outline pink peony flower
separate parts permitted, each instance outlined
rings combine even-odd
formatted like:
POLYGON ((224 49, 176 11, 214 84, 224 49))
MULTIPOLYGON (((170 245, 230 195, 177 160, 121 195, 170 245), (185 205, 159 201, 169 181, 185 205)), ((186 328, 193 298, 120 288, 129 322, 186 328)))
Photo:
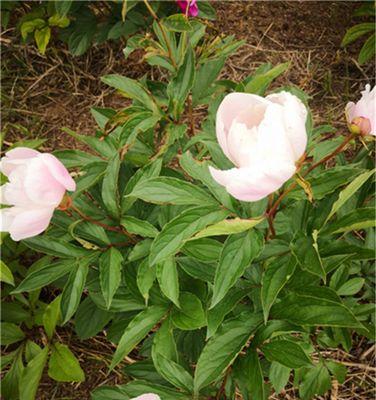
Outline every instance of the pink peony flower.
POLYGON ((360 100, 356 103, 350 102, 347 104, 345 112, 348 123, 351 131, 365 135, 376 135, 376 87, 373 88, 371 92, 370 88, 371 88, 369 84, 367 84, 364 91, 361 92, 362 96, 360 100))
POLYGON ((158 395, 151 393, 147 393, 149 394, 144 394, 135 398, 131 399, 132 400, 160 400, 160 397, 158 395))
POLYGON ((304 154, 307 142, 307 135, 305 126, 307 111, 304 104, 295 96, 286 91, 270 95, 265 98, 253 94, 233 93, 226 96, 218 108, 216 120, 216 130, 218 141, 225 155, 233 162, 236 167, 225 171, 209 167, 212 177, 234 197, 244 201, 256 201, 261 199, 280 188, 284 182, 291 178, 296 170, 295 162, 304 154))
POLYGON ((192 17, 196 17, 198 15, 199 11, 197 3, 197 0, 177 0, 177 3, 178 5, 185 14, 187 11, 187 7, 189 7, 188 11, 188 15, 192 17))
POLYGON ((9 182, 1 186, 1 204, 12 206, 0 209, 0 230, 9 232, 12 239, 16 241, 37 235, 47 228, 52 217, 54 210, 62 200, 66 190, 74 191, 77 186, 64 166, 55 156, 47 153, 43 154, 33 149, 18 147, 8 152, 1 160, 0 171, 7 176, 9 182))

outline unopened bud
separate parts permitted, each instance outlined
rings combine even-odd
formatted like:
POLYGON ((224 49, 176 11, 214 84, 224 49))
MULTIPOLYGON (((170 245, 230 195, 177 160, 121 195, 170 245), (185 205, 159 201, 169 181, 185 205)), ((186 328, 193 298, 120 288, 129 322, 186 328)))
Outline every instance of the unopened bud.
POLYGON ((368 135, 370 134, 371 130, 371 124, 369 119, 364 117, 357 117, 353 119, 349 125, 349 130, 354 134, 359 134, 363 136, 368 135))

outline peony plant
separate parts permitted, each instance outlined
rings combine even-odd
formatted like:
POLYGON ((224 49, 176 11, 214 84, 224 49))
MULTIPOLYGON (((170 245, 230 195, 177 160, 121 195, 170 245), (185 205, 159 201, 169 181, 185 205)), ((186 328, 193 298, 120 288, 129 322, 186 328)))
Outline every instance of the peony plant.
MULTIPOLYGON (((225 58, 243 44, 230 38, 203 39, 206 25, 180 14, 160 20, 154 12, 154 36, 131 38, 124 52, 126 56, 136 48, 144 48, 146 61, 163 69, 165 80, 133 79, 119 75, 106 75, 101 80, 132 102, 120 110, 93 108, 91 112, 99 127, 96 136, 84 136, 65 127, 64 131, 86 145, 90 150, 60 150, 51 155, 21 148, 10 150, 1 161, 1 170, 10 180, 3 187, 2 230, 7 231, 26 248, 45 254, 26 270, 10 270, 6 294, 15 299, 29 299, 42 318, 20 320, 21 328, 11 321, 4 321, 8 333, 6 345, 20 344, 9 360, 10 368, 3 385, 3 398, 35 398, 37 385, 48 364, 48 376, 60 382, 85 380, 79 361, 56 333, 57 327, 74 322, 74 331, 83 341, 104 331, 107 340, 116 347, 108 368, 126 374, 128 383, 112 387, 100 385, 92 394, 92 399, 234 399, 240 392, 244 399, 266 399, 272 391, 279 394, 287 384, 296 386, 302 400, 322 395, 331 388, 331 380, 345 381, 346 366, 325 357, 325 349, 341 346, 349 352, 353 332, 374 339, 373 303, 366 289, 372 273, 374 225, 373 140, 364 143, 357 130, 339 132, 327 138, 334 128, 327 125, 314 127, 306 95, 294 86, 270 91, 271 81, 289 67, 288 63, 273 67, 267 63, 241 82, 218 80, 225 58), (23 331, 35 323, 43 333, 43 348, 34 349, 34 357, 25 358, 27 337, 23 331), (50 285, 54 288, 51 303, 42 305, 36 293, 50 285), (194 108, 202 105, 208 115, 201 121, 195 120, 194 108)), ((361 129, 374 121, 369 103, 346 107, 351 124, 361 129)))

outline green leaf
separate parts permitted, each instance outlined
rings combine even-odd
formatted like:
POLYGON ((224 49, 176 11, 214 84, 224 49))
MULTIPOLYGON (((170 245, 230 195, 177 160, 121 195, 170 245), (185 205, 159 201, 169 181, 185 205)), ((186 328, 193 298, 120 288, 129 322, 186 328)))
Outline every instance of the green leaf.
POLYGON ((149 259, 150 259, 151 265, 157 264, 169 257, 177 253, 187 240, 196 233, 204 228, 208 225, 215 223, 223 219, 228 215, 228 211, 222 210, 216 206, 206 206, 204 207, 195 207, 184 211, 165 225, 162 230, 154 240, 151 247, 149 259))
POLYGON ((188 182, 176 178, 168 177, 157 177, 142 181, 136 185, 128 196, 138 198, 150 203, 161 204, 170 203, 168 204, 183 205, 190 204, 195 205, 216 204, 216 201, 204 190, 188 182))
POLYGON ((369 61, 373 59, 375 54, 376 40, 376 34, 372 34, 366 41, 362 47, 359 53, 358 58, 358 62, 361 66, 362 65, 369 61))
POLYGON ((213 180, 209 171, 207 163, 194 160, 190 152, 186 152, 180 157, 179 162, 184 171, 188 173, 191 177, 200 181, 207 187, 216 199, 228 209, 233 210, 234 208, 233 202, 231 197, 224 188, 213 180))
POLYGON ((34 32, 34 36, 38 49, 41 54, 45 54, 46 48, 49 42, 51 35, 51 30, 49 26, 47 26, 41 29, 36 29, 34 32))
POLYGON ((3 346, 15 343, 20 341, 24 339, 25 337, 24 333, 23 332, 18 325, 11 323, 5 322, 1 322, 0 325, 0 344, 3 346))
POLYGON ((166 308, 159 306, 151 306, 141 312, 136 316, 134 317, 125 330, 120 340, 112 360, 110 367, 111 370, 122 361, 124 357, 128 355, 131 350, 139 343, 160 320, 166 312, 166 308))
POLYGON ((0 281, 3 282, 10 284, 13 286, 15 285, 13 275, 11 271, 5 263, 1 260, 0 261, 0 281))
POLYGON ((290 66, 290 62, 286 62, 278 65, 271 69, 263 73, 258 74, 253 77, 246 85, 244 89, 245 92, 259 95, 263 95, 268 87, 272 82, 275 79, 280 75, 284 73, 290 66))
POLYGON ((193 85, 195 77, 195 54, 192 48, 190 46, 186 52, 183 64, 180 66, 176 75, 169 83, 167 87, 167 92, 169 99, 169 110, 176 121, 183 111, 185 102, 193 85))
POLYGON ((155 268, 150 267, 149 263, 147 258, 143 260, 143 262, 138 266, 137 273, 137 285, 139 289, 140 292, 144 298, 147 305, 149 296, 149 291, 153 285, 155 279, 155 275, 156 273, 155 268))
POLYGON ((86 297, 80 304, 77 310, 75 317, 75 330, 78 336, 81 340, 85 340, 90 338, 98 334, 105 326, 109 322, 113 315, 112 313, 101 309, 92 301, 90 297, 86 297))
POLYGON ((216 240, 208 238, 199 238, 201 239, 190 240, 186 242, 182 249, 182 252, 187 255, 195 258, 203 262, 208 263, 214 262, 218 261, 222 248, 222 243, 216 240))
POLYGON ((61 317, 60 309, 61 301, 61 295, 59 295, 47 306, 43 314, 43 325, 47 335, 47 336, 50 341, 55 331, 55 328, 58 322, 61 317))
POLYGON ((262 280, 261 295, 261 299, 264 317, 265 324, 268 319, 271 306, 273 305, 279 293, 294 273, 296 265, 295 257, 287 257, 277 258, 270 263, 267 267, 263 274, 262 280))
POLYGON ((178 273, 176 263, 174 257, 169 257, 161 263, 156 265, 156 274, 159 285, 162 292, 165 296, 169 299, 178 307, 180 307, 179 300, 179 284, 178 273))
POLYGON ((358 230, 370 228, 375 226, 375 210, 372 206, 367 208, 356 209, 347 214, 343 216, 338 218, 335 222, 332 222, 323 229, 321 233, 323 235, 330 234, 345 233, 354 230, 358 230))
POLYGON ((102 160, 98 157, 80 150, 59 150, 52 153, 63 163, 66 168, 82 167, 92 162, 97 162, 102 160))
POLYGON ((226 296, 213 308, 208 311, 207 318, 208 322, 207 333, 207 339, 213 336, 223 321, 226 315, 230 313, 242 298, 246 296, 250 291, 247 289, 240 289, 235 287, 230 289, 226 296))
POLYGON ((367 33, 372 32, 374 32, 375 27, 373 22, 366 22, 368 23, 364 23, 358 24, 348 29, 342 41, 341 46, 344 47, 348 45, 356 40, 360 37, 367 33))
POLYGON ((81 248, 70 244, 65 242, 50 238, 46 235, 42 236, 37 236, 32 238, 24 239, 22 242, 32 249, 38 252, 58 257, 67 258, 77 257, 81 257, 90 254, 87 250, 81 248))
POLYGON ((49 362, 48 375, 53 379, 59 382, 81 382, 85 380, 85 376, 84 372, 81 368, 78 360, 77 359, 67 346, 60 343, 53 343, 52 348, 51 356, 49 362))
POLYGON ((347 369, 343 364, 328 360, 326 360, 325 363, 331 373, 333 374, 340 384, 343 384, 345 381, 347 373, 347 369))
POLYGON ((200 389, 208 385, 212 382, 218 379, 221 375, 234 360, 245 345, 250 337, 262 321, 262 314, 255 314, 243 313, 234 318, 223 323, 214 336, 206 344, 197 362, 194 379, 194 392, 198 394, 200 389))
POLYGON ((172 314, 172 321, 176 327, 182 330, 193 330, 198 329, 206 325, 206 316, 201 302, 199 298, 193 294, 189 292, 181 292, 179 299, 180 309, 174 308, 172 314))
POLYGON ((107 75, 101 78, 102 82, 121 91, 125 95, 130 98, 138 101, 144 106, 155 114, 159 114, 158 107, 154 101, 149 91, 137 81, 120 75, 113 74, 111 75, 107 75))
POLYGON ((257 351, 255 350, 248 350, 246 357, 239 357, 235 365, 234 371, 236 380, 239 381, 239 386, 241 389, 243 386, 246 391, 248 396, 251 396, 252 400, 265 400, 265 389, 263 373, 257 351))
POLYGON ((299 368, 309 366, 312 364, 310 359, 299 344, 290 340, 279 339, 270 342, 262 346, 262 350, 266 358, 270 361, 276 361, 290 368, 299 368))
POLYGON ((110 308, 113 297, 117 290, 120 284, 121 280, 121 274, 123 257, 121 253, 115 247, 111 247, 103 253, 100 257, 99 262, 99 268, 100 282, 101 290, 108 310, 110 308))
POLYGON ((334 214, 350 199, 375 172, 375 170, 370 170, 372 171, 367 171, 363 173, 358 176, 344 189, 340 192, 337 200, 333 204, 330 212, 325 221, 324 226, 334 214))
POLYGON ((121 225, 130 233, 138 235, 144 237, 148 237, 153 238, 159 233, 158 229, 148 222, 149 221, 142 220, 132 216, 124 216, 121 220, 121 225))
POLYGON ((116 153, 111 160, 110 160, 104 175, 102 187, 102 198, 103 202, 112 217, 119 218, 120 209, 119 202, 118 183, 118 179, 121 161, 118 153, 116 153))
POLYGON ((89 268, 87 263, 87 261, 76 263, 76 268, 72 270, 67 281, 62 293, 61 304, 61 312, 64 325, 73 315, 77 309, 79 305, 81 297, 85 284, 89 268))
POLYGON ((331 382, 329 373, 326 367, 321 363, 312 368, 306 373, 304 375, 302 382, 299 386, 299 394, 302 400, 307 400, 311 399, 316 395, 324 395, 331 387, 331 382))
POLYGON ((55 3, 54 1, 56 11, 59 15, 59 16, 63 17, 67 15, 70 10, 71 6, 72 6, 73 0, 55 0, 55 3))
POLYGON ((43 350, 38 353, 27 365, 23 372, 19 385, 19 400, 34 400, 38 389, 39 383, 41 379, 45 365, 46 365, 49 349, 47 345, 43 350))
POLYGON ((305 293, 292 293, 283 298, 280 302, 274 305, 271 310, 272 317, 276 319, 282 319, 298 325, 340 327, 346 327, 353 328, 362 327, 362 325, 355 317, 352 312, 335 297, 335 292, 327 288, 315 288, 316 292, 306 287, 304 289, 305 293), (321 293, 318 289, 322 289, 321 293))
POLYGON ((75 266, 73 260, 67 261, 62 261, 50 264, 40 269, 35 271, 28 275, 12 293, 14 294, 24 292, 30 292, 34 290, 39 289, 55 281, 61 277, 71 272, 75 266))
POLYGON ((193 379, 191 375, 180 365, 173 361, 167 358, 163 355, 159 353, 156 353, 153 358, 154 362, 158 365, 158 372, 168 381, 177 388, 185 390, 189 392, 193 392, 193 379))
POLYGON ((220 301, 221 301, 231 287, 234 286, 237 281, 243 274, 246 268, 250 265, 251 261, 259 255, 263 247, 263 241, 261 236, 256 230, 229 236, 223 246, 219 261, 215 276, 213 291, 213 295, 210 308, 212 308, 220 301))
POLYGON ((193 106, 196 106, 200 104, 205 103, 207 99, 213 92, 213 85, 218 77, 224 65, 226 58, 224 57, 218 57, 220 58, 210 59, 200 65, 197 71, 196 76, 192 90, 192 98, 193 106))
POLYGON ((61 16, 58 14, 53 14, 48 20, 48 24, 51 26, 56 26, 61 28, 65 28, 69 26, 70 22, 69 18, 65 17, 66 16, 61 16))
POLYGON ((351 296, 356 294, 361 290, 364 285, 365 281, 365 279, 358 277, 357 278, 353 278, 348 281, 341 286, 337 291, 337 294, 341 296, 351 296))
POLYGON ((213 283, 216 269, 216 264, 212 263, 203 262, 191 257, 178 257, 177 261, 180 267, 189 275, 194 278, 207 282, 213 283))
POLYGON ((302 269, 306 270, 315 275, 321 277, 325 282, 326 276, 326 272, 324 267, 314 239, 310 237, 300 236, 295 239, 290 245, 292 253, 293 253, 302 269))
POLYGON ((27 38, 28 34, 34 32, 36 28, 37 29, 41 29, 42 28, 46 25, 46 21, 40 18, 37 18, 32 20, 26 21, 22 23, 20 28, 21 32, 21 35, 24 40, 27 38))
POLYGON ((168 29, 171 31, 176 32, 187 32, 192 30, 192 26, 187 18, 182 14, 175 14, 169 16, 162 21, 163 25, 168 29))
POLYGON ((287 367, 286 366, 275 361, 274 360, 271 364, 269 372, 269 378, 272 385, 276 393, 279 394, 284 388, 287 384, 288 383, 291 371, 291 368, 287 367))
POLYGON ((210 226, 209 226, 196 234, 193 239, 207 237, 212 236, 225 235, 229 235, 244 232, 251 229, 257 225, 265 219, 264 217, 257 217, 259 218, 247 219, 242 219, 238 218, 230 219, 226 219, 210 226))

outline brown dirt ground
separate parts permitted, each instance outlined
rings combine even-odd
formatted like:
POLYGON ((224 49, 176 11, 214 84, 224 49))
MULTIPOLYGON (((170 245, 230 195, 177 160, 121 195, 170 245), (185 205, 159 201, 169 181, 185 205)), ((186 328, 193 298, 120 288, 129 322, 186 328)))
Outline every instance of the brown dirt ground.
MULTIPOLYGON (((223 77, 238 80, 248 75, 264 62, 279 63, 291 60, 291 67, 283 77, 278 78, 274 85, 296 84, 311 96, 311 105, 316 123, 331 123, 340 129, 345 128, 343 109, 348 100, 357 98, 360 89, 367 83, 374 83, 374 62, 361 67, 356 61, 359 44, 346 50, 340 49, 340 43, 347 28, 358 21, 351 16, 358 3, 348 1, 336 2, 325 1, 319 2, 244 1, 240 2, 215 2, 219 19, 210 25, 213 34, 234 34, 239 39, 245 39, 246 43, 227 63, 223 77)), ((42 148, 47 151, 68 147, 78 147, 76 142, 62 133, 61 128, 68 127, 80 133, 93 134, 96 128, 89 111, 94 106, 122 107, 124 100, 99 81, 101 76, 110 73, 118 73, 133 77, 141 77, 146 71, 158 75, 158 70, 147 67, 142 61, 142 53, 136 52, 126 61, 121 53, 125 43, 117 42, 107 43, 91 50, 82 57, 72 58, 62 46, 50 47, 45 56, 41 56, 32 45, 27 47, 20 45, 14 30, 10 29, 1 34, 2 70, 2 131, 6 133, 5 144, 11 144, 18 140, 37 137, 48 139, 42 148)), ((89 399, 89 392, 98 385, 120 383, 123 379, 118 370, 107 376, 107 364, 113 349, 101 336, 82 343, 68 331, 61 334, 64 343, 69 343, 80 360, 88 378, 83 384, 56 383, 44 377, 38 395, 38 400, 89 399)), ((348 364, 349 372, 345 385, 334 385, 327 399, 374 399, 375 369, 374 363, 375 346, 360 337, 350 355, 339 349, 327 355, 348 364)), ((291 389, 279 397, 275 396, 270 398, 297 399, 298 394, 291 389)))

